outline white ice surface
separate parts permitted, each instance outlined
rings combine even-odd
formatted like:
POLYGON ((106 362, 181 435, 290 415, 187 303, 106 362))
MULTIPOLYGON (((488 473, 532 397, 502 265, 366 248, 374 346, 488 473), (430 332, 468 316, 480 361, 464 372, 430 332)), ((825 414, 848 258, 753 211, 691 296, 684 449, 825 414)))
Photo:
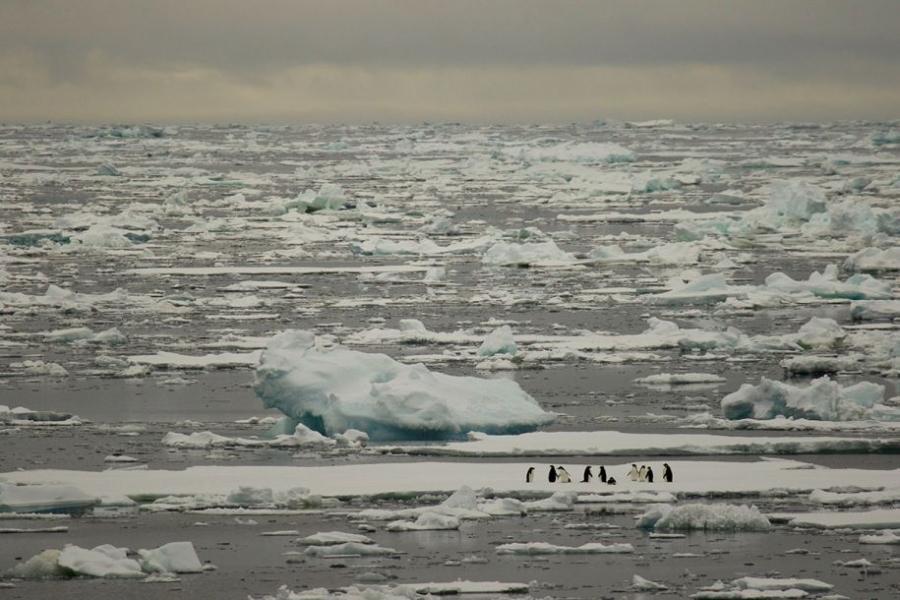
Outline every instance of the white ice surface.
MULTIPOLYGON (((406 463, 397 462, 330 466, 293 467, 285 466, 198 466, 180 470, 129 470, 91 471, 42 470, 16 471, 0 474, 0 480, 10 483, 73 485, 89 496, 121 496, 163 497, 176 495, 231 494, 237 481, 246 486, 270 490, 272 494, 284 493, 301 484, 312 494, 322 496, 367 496, 387 493, 416 494, 427 492, 453 492, 465 486, 476 488, 491 488, 497 493, 570 491, 587 494, 598 490, 613 491, 597 483, 549 484, 544 469, 539 470, 534 482, 525 484, 524 473, 533 463, 471 463, 422 461, 406 463)), ((688 461, 668 461, 675 475, 674 483, 633 482, 626 476, 631 464, 607 464, 607 472, 619 481, 614 491, 660 491, 699 494, 726 493, 759 493, 777 489, 808 493, 816 489, 828 489, 838 482, 842 485, 875 488, 900 477, 900 470, 858 469, 831 469, 791 460, 767 459, 748 462, 688 461)), ((570 465, 574 473, 584 466, 570 465)), ((900 518, 895 513, 892 523, 900 518)))

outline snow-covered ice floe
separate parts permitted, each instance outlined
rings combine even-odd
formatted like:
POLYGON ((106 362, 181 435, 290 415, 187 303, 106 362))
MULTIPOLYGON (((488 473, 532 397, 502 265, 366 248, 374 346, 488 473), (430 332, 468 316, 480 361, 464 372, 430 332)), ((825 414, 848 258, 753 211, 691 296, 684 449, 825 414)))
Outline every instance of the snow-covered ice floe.
POLYGON ((402 446, 396 449, 406 453, 418 455, 475 456, 527 456, 682 455, 774 454, 887 452, 900 448, 900 441, 895 438, 850 437, 744 436, 701 434, 647 434, 610 431, 570 431, 548 432, 543 431, 514 435, 470 434, 470 442, 450 442, 439 445, 402 446))
POLYGON ((727 584, 719 581, 702 589, 689 597, 698 600, 769 600, 805 598, 811 593, 819 594, 832 590, 834 586, 828 583, 810 578, 754 577, 748 576, 733 580, 727 584))
MULTIPOLYGON (((455 492, 466 486, 476 489, 491 488, 495 493, 590 494, 599 491, 596 483, 550 484, 543 475, 530 483, 524 482, 524 473, 533 463, 475 463, 418 461, 299 467, 277 466, 200 466, 179 470, 112 470, 99 472, 52 470, 14 471, 0 474, 0 479, 9 484, 50 485, 72 485, 90 497, 109 497, 125 495, 143 500, 168 497, 186 499, 215 494, 220 505, 247 506, 250 501, 266 507, 281 494, 286 494, 285 503, 303 507, 316 498, 455 492), (233 496, 236 481, 240 481, 247 489, 267 492, 233 496), (305 487, 297 492, 296 483, 301 481, 305 487), (224 504, 230 495, 233 501, 224 504)), ((614 491, 661 491, 699 495, 723 493, 754 494, 779 489, 807 494, 817 489, 829 489, 837 482, 845 486, 876 489, 900 476, 900 470, 858 469, 833 469, 791 460, 767 459, 740 463, 708 461, 668 461, 675 475, 674 483, 631 482, 626 475, 632 465, 606 463, 607 472, 619 481, 614 491)), ((417 518, 418 513, 400 514, 392 512, 386 520, 417 518)), ((483 504, 475 499, 475 507, 483 518, 491 516, 478 507, 483 504)), ((197 504, 185 501, 183 505, 190 510, 197 504)), ((357 516, 368 519, 373 516, 364 511, 357 516)), ((441 513, 433 506, 424 509, 441 513)), ((472 506, 467 499, 463 506, 472 506)))
POLYGON ((362 353, 338 347, 329 349, 318 348, 313 333, 302 331, 288 331, 273 337, 262 354, 256 372, 255 390, 267 408, 278 408, 295 424, 301 423, 330 436, 353 428, 367 433, 373 440, 432 439, 459 437, 472 430, 485 430, 495 432, 517 432, 536 428, 553 420, 553 416, 543 410, 535 400, 510 380, 450 376, 430 371, 423 365, 404 365, 383 354, 362 353))
POLYGON ((808 528, 833 529, 900 529, 900 509, 892 508, 864 511, 829 511, 788 514, 769 514, 769 519, 785 522, 790 526, 808 528))
POLYGON ((285 586, 281 586, 274 595, 268 595, 257 598, 251 597, 251 600, 412 600, 441 596, 472 595, 481 596, 505 594, 523 594, 529 591, 529 584, 492 581, 457 580, 449 582, 427 582, 402 584, 391 586, 382 585, 370 586, 354 586, 332 590, 324 588, 317 588, 301 591, 294 591, 285 586))
POLYGON ((69 485, 56 485, 52 484, 38 485, 13 485, 0 481, 0 515, 5 512, 15 512, 22 513, 52 511, 78 511, 85 510, 99 503, 99 498, 86 494, 76 487, 69 485))
POLYGON ((538 555, 571 554, 579 555, 588 554, 610 554, 633 553, 635 548, 629 543, 607 544, 596 542, 583 544, 579 546, 570 546, 556 545, 544 542, 527 542, 525 543, 513 543, 503 544, 496 547, 496 553, 503 555, 538 555))

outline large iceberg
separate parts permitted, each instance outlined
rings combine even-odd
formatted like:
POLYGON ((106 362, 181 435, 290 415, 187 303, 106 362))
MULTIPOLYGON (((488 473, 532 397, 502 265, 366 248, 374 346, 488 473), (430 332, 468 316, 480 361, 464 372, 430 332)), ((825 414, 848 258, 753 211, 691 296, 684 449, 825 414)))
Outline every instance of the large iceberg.
POLYGON ((835 421, 863 420, 868 419, 892 421, 900 420, 900 409, 883 404, 885 387, 867 381, 844 387, 826 376, 811 381, 809 386, 802 387, 762 378, 759 385, 745 384, 736 391, 724 397, 721 403, 723 416, 729 419, 772 419, 780 416, 790 418, 835 421))
POLYGON ((255 390, 265 406, 283 411, 292 425, 301 423, 326 435, 334 435, 353 428, 364 431, 374 440, 431 439, 459 438, 473 430, 497 433, 513 433, 531 430, 554 419, 514 382, 509 380, 451 376, 430 371, 423 364, 405 365, 383 354, 357 352, 340 347, 325 349, 318 347, 314 335, 307 331, 288 330, 272 338, 262 354, 256 372, 255 390))

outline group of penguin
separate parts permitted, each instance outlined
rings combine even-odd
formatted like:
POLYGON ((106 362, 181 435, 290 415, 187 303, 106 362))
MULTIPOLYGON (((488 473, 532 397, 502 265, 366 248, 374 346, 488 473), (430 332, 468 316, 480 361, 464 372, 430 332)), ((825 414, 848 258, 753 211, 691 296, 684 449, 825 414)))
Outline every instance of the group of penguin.
MULTIPOLYGON (((650 466, 642 465, 639 469, 636 464, 632 464, 632 468, 627 475, 632 481, 641 481, 653 483, 655 474, 650 466)), ((548 482, 553 483, 557 482, 569 484, 572 480, 570 475, 564 467, 551 465, 548 474, 548 482)), ((604 466, 600 466, 597 476, 598 482, 610 485, 616 485, 616 478, 608 475, 604 466)), ((663 480, 669 483, 673 482, 673 472, 668 463, 663 463, 663 480)), ((592 466, 586 466, 583 473, 582 483, 590 482, 593 477, 592 466)), ((526 482, 531 483, 534 479, 535 467, 529 467, 526 474, 526 482)))

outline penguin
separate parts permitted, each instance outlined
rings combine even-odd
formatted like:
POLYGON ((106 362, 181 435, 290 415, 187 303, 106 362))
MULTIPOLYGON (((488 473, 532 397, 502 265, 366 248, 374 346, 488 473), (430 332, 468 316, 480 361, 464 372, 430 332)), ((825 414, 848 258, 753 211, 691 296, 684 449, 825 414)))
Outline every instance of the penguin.
POLYGON ((552 483, 556 482, 558 478, 558 475, 556 470, 554 466, 551 465, 549 472, 548 477, 549 482, 552 483))
POLYGON ((617 484, 615 477, 611 477, 606 481, 607 485, 613 485, 613 486, 617 484))
POLYGON ((645 481, 650 482, 648 483, 653 483, 654 477, 654 475, 651 467, 648 466, 645 475, 645 481))
POLYGON ((591 469, 591 466, 586 466, 584 470, 583 475, 582 483, 589 482, 593 476, 591 469))
POLYGON ((531 483, 533 481, 534 473, 535 470, 534 467, 529 467, 527 471, 525 479, 527 483, 531 483))
POLYGON ((607 483, 607 474, 604 466, 600 466, 599 469, 598 473, 598 477, 601 483, 607 483))
POLYGON ((631 470, 627 474, 629 478, 633 481, 638 481, 639 477, 639 471, 636 465, 637 464, 632 464, 632 466, 631 470))
POLYGON ((641 465, 641 466, 638 472, 638 481, 646 481, 646 469, 647 469, 646 465, 641 465))
POLYGON ((571 483, 571 478, 567 471, 564 467, 560 466, 557 469, 558 479, 560 483, 571 483))
POLYGON ((663 480, 670 483, 673 482, 673 474, 671 468, 668 463, 664 463, 663 480))

